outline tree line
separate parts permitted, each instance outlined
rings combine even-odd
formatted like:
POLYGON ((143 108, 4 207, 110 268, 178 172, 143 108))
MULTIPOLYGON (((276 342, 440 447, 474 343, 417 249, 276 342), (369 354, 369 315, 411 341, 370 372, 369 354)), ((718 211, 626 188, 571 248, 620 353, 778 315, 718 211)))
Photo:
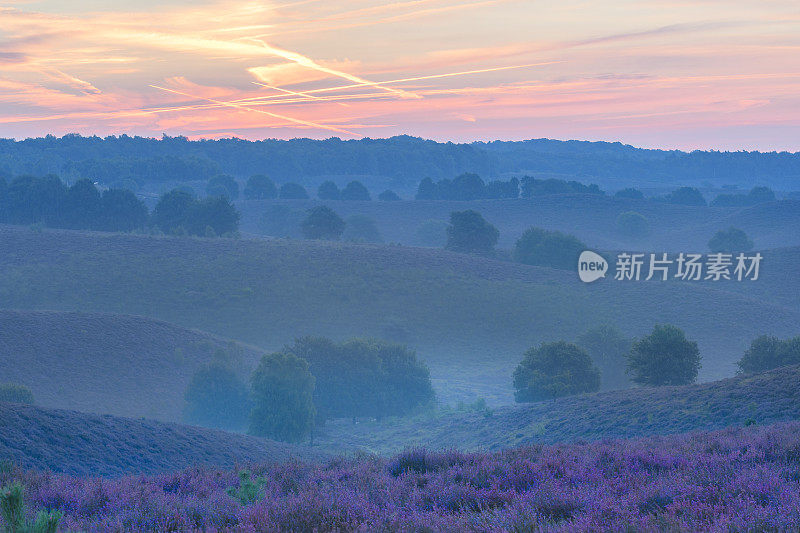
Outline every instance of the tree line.
POLYGON ((339 343, 320 337, 303 337, 278 352, 264 355, 250 377, 249 387, 233 370, 218 360, 199 369, 186 389, 186 422, 227 429, 240 429, 246 426, 249 433, 281 440, 295 442, 308 438, 315 427, 337 418, 381 418, 408 414, 418 407, 430 404, 435 398, 427 367, 417 359, 416 353, 405 346, 373 339, 352 339, 339 343))

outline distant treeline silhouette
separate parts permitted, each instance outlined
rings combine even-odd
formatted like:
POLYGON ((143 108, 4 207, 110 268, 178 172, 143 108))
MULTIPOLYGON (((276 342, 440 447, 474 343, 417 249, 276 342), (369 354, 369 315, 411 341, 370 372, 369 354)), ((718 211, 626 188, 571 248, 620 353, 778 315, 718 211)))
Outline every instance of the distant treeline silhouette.
POLYGON ((214 236, 234 233, 238 230, 239 214, 226 198, 219 196, 210 196, 202 200, 185 191, 174 190, 162 196, 151 215, 146 206, 132 191, 125 189, 106 189, 101 192, 91 180, 82 178, 69 187, 58 176, 48 175, 43 177, 29 176, 20 176, 8 183, 0 176, 0 223, 21 224, 39 224, 53 228, 125 232, 150 229, 156 229, 167 234, 184 234, 206 236, 214 236))

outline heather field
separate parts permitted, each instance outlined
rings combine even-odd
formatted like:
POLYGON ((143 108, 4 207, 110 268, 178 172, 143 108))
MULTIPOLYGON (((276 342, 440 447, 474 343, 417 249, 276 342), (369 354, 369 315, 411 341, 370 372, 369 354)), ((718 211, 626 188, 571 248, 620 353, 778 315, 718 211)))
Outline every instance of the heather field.
POLYGON ((626 441, 610 441, 525 447, 492 454, 470 454, 453 451, 436 453, 414 448, 392 457, 365 456, 333 459, 325 463, 288 462, 235 471, 193 469, 152 477, 139 476, 114 479, 76 478, 45 472, 25 471, 6 465, 0 474, 1 484, 22 483, 29 512, 58 509, 64 513, 60 528, 72 531, 620 531, 796 531, 800 526, 800 423, 792 423, 626 441))

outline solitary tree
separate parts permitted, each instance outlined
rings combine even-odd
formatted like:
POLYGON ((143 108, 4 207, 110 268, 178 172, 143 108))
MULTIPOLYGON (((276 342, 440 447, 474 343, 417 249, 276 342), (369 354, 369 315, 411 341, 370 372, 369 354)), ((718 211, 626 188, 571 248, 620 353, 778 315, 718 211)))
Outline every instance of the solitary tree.
POLYGON ((290 183, 285 183, 280 187, 279 196, 282 199, 308 199, 308 194, 306 190, 303 186, 296 183, 288 182, 290 183))
POLYGON ((637 238, 644 237, 650 232, 650 228, 648 219, 638 212, 628 211, 619 214, 616 220, 616 226, 618 231, 625 236, 637 238))
POLYGON ((581 252, 587 248, 585 244, 573 236, 556 231, 550 231, 539 228, 530 228, 517 240, 513 253, 514 260, 528 265, 547 266, 562 269, 571 269, 575 268, 581 252))
POLYGON ((366 187, 360 182, 356 180, 349 182, 341 192, 341 200, 356 200, 367 201, 371 200, 370 194, 366 187))
POLYGON ((316 206, 310 210, 308 215, 301 225, 303 234, 306 239, 339 240, 345 228, 345 223, 340 216, 327 206, 316 206))
POLYGON ((520 402, 533 402, 587 392, 596 392, 600 385, 600 374, 587 353, 581 348, 574 344, 558 341, 529 349, 512 376, 515 390, 515 401, 520 402))
POLYGON ((672 325, 656 325, 652 333, 635 342, 628 356, 628 372, 634 382, 639 384, 655 386, 668 385, 683 385, 693 383, 696 379, 700 364, 700 354, 696 342, 687 340, 683 331, 672 325))
POLYGON ((253 408, 250 414, 249 433, 289 442, 299 442, 311 435, 314 426, 315 414, 313 395, 315 380, 309 371, 308 362, 288 352, 279 352, 263 356, 251 379, 253 408))
POLYGON ((499 238, 499 231, 482 217, 480 213, 473 210, 468 210, 457 212, 452 212, 450 216, 450 224, 447 228, 447 238, 446 249, 461 252, 467 252, 488 253, 492 251, 499 238))
POLYGON ((378 200, 383 201, 398 201, 401 199, 394 191, 390 190, 385 190, 378 195, 378 200))
POLYGON ((244 195, 246 199, 274 199, 277 195, 277 188, 274 182, 268 177, 262 174, 251 175, 248 179, 244 191, 244 195))
POLYGON ((719 231, 709 240, 708 245, 711 251, 715 253, 729 253, 750 251, 753 247, 753 243, 749 238, 744 231, 733 227, 719 231))
POLYGON ((317 197, 322 200, 339 200, 341 196, 341 192, 336 184, 332 181, 329 180, 322 183, 318 188, 317 193, 317 197))
POLYGON ((184 420, 188 423, 203 426, 231 430, 241 430, 246 426, 249 408, 247 387, 244 382, 237 376, 235 372, 226 366, 218 363, 202 366, 193 376, 185 393, 185 401, 184 420))

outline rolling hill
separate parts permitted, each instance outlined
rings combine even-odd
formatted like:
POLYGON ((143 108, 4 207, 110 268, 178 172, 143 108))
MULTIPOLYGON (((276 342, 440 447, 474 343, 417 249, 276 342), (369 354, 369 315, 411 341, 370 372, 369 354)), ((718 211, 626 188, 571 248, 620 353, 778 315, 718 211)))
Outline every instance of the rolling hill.
POLYGON ((429 364, 441 400, 448 402, 484 396, 494 403, 511 401, 511 373, 525 348, 545 340, 573 339, 593 325, 611 323, 630 336, 646 333, 657 323, 674 323, 698 342, 704 359, 700 379, 715 379, 732 375, 734 363, 757 334, 795 335, 800 321, 800 306, 771 296, 795 281, 795 269, 772 272, 771 288, 758 293, 726 288, 725 284, 697 285, 688 282, 580 283, 573 272, 541 268, 430 249, 307 241, 204 239, 33 230, 0 226, 0 305, 6 308, 113 313, 142 315, 250 343, 265 349, 276 349, 300 335, 323 335, 332 337, 375 336, 410 343, 429 364))
POLYGON ((9 460, 20 467, 86 476, 117 476, 131 474, 163 473, 191 467, 232 467, 253 462, 263 463, 282 462, 294 457, 313 459, 318 456, 317 452, 275 441, 209 429, 148 420, 89 414, 59 409, 49 409, 20 404, 0 403, 0 459, 9 460))
POLYGON ((256 349, 232 343, 221 338, 143 317, 94 313, 0 310, 0 381, 24 384, 31 388, 38 405, 131 417, 144 416, 154 419, 180 421, 184 390, 197 367, 210 361, 217 350, 224 350, 234 366, 239 367, 244 375, 261 353, 256 349))

